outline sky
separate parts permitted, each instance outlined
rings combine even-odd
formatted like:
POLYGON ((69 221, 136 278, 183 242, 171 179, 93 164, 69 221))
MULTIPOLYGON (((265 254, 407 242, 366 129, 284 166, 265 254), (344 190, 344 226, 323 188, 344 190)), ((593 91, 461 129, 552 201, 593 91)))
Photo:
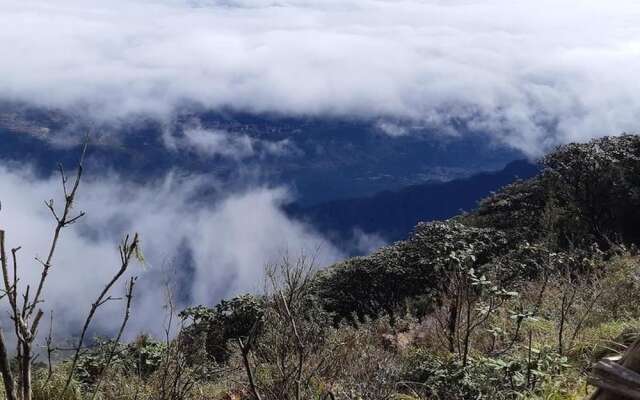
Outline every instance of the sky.
POLYGON ((458 118, 469 122, 473 128, 491 133, 501 141, 535 155, 558 143, 637 129, 639 83, 634 72, 640 70, 640 3, 630 0, 610 2, 578 0, 476 0, 282 0, 197 0, 27 1, 0 0, 0 42, 4 48, 0 65, 0 92, 6 97, 62 107, 84 106, 101 118, 138 112, 168 113, 178 103, 191 101, 214 107, 225 105, 245 110, 281 112, 288 114, 340 115, 407 119, 445 128, 458 118))
MULTIPOLYGON (((427 126, 450 133, 454 122, 464 121, 469 129, 486 133, 491 139, 537 157, 557 144, 638 130, 640 109, 640 2, 630 0, 602 1, 572 0, 279 0, 103 0, 0 0, 0 98, 67 110, 84 110, 91 119, 110 120, 142 113, 164 118, 181 104, 192 103, 210 108, 229 107, 244 111, 281 113, 286 115, 372 118, 391 136, 411 134, 413 126, 427 126)), ((188 289, 195 304, 255 289, 264 264, 287 252, 317 252, 323 266, 340 259, 344 255, 311 228, 282 214, 278 206, 290 196, 285 188, 256 187, 230 193, 210 204, 191 205, 189 195, 205 177, 178 178, 171 174, 157 182, 134 186, 118 176, 105 176, 83 184, 79 206, 88 211, 87 219, 65 234, 57 263, 63 272, 52 275, 48 301, 60 314, 63 325, 77 317, 118 262, 116 248, 121 233, 140 231, 148 265, 138 266, 143 277, 133 331, 156 330, 162 303, 161 276, 188 251, 194 267, 188 289)), ((39 273, 33 257, 44 253, 53 223, 41 201, 60 194, 56 179, 38 180, 26 164, 17 168, 0 164, 0 226, 7 230, 11 246, 22 245, 27 281, 39 273)), ((198 152, 241 159, 259 152, 292 151, 286 142, 271 144, 194 126, 180 143, 168 142, 167 146, 185 146, 198 152)), ((377 238, 363 238, 363 247, 379 245, 377 238)), ((110 321, 118 310, 114 307, 101 321, 110 321)))

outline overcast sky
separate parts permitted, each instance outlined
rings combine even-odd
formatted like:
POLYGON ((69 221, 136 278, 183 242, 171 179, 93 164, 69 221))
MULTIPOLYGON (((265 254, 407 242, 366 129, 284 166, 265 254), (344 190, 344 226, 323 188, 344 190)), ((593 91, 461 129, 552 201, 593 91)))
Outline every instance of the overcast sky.
POLYGON ((198 101, 208 106, 232 105, 241 109, 302 114, 331 114, 407 118, 445 127, 452 117, 470 120, 473 127, 492 133, 501 140, 535 155, 556 143, 638 129, 640 81, 635 74, 640 70, 640 2, 628 0, 604 1, 557 0, 488 0, 484 1, 430 0, 383 1, 379 0, 220 0, 198 1, 174 0, 114 0, 100 2, 89 0, 25 1, 0 0, 0 95, 56 106, 91 105, 96 115, 109 116, 141 111, 165 113, 182 100, 198 101))

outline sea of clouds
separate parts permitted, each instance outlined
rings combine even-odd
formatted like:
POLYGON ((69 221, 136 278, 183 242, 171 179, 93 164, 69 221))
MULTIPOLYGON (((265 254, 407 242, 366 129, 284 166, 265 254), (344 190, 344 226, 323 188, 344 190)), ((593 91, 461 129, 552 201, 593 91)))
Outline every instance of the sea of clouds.
POLYGON ((29 1, 0 0, 0 41, 3 55, 0 64, 0 93, 5 97, 61 107, 85 107, 97 116, 108 117, 136 112, 168 113, 179 103, 192 100, 208 107, 230 106, 245 110, 280 112, 290 114, 385 116, 413 120, 447 129, 452 121, 467 120, 471 128, 488 132, 503 142, 535 155, 558 143, 637 129, 640 82, 635 75, 640 68, 640 3, 632 0, 619 0, 614 3, 592 0, 445 0, 206 0, 114 0, 107 2, 91 0, 29 1))

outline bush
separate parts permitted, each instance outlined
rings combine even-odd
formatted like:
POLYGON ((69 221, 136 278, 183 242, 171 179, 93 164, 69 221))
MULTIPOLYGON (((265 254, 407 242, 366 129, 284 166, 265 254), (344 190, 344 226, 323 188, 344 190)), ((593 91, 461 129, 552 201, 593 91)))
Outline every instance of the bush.
POLYGON ((64 392, 64 388, 69 370, 63 366, 54 369, 50 377, 48 375, 48 371, 44 369, 39 369, 35 371, 34 375, 32 399, 35 400, 82 400, 81 387, 76 381, 72 381, 69 389, 64 392))
POLYGON ((261 318, 264 311, 264 300, 256 296, 247 294, 227 300, 223 300, 213 308, 201 306, 187 308, 179 314, 186 326, 181 333, 182 339, 189 348, 189 343, 195 344, 199 340, 204 340, 206 351, 211 360, 221 363, 226 362, 230 355, 229 340, 247 337, 255 322, 261 318))
POLYGON ((319 297, 327 310, 335 314, 338 319, 351 319, 354 315, 361 320, 364 316, 375 317, 386 314, 394 318, 402 315, 406 304, 419 296, 423 305, 419 308, 425 313, 431 310, 424 302, 429 298, 433 307, 445 288, 447 283, 442 279, 443 275, 461 263, 470 268, 478 268, 494 257, 503 253, 508 249, 507 235, 496 229, 469 227, 453 221, 418 224, 409 239, 384 248, 367 257, 356 257, 333 266, 318 275, 315 286, 319 297))
POLYGON ((412 388, 424 395, 444 399, 518 399, 527 393, 532 394, 540 392, 546 382, 555 380, 569 365, 566 358, 559 355, 549 348, 538 350, 532 348, 531 353, 525 352, 508 357, 496 358, 480 357, 474 358, 466 365, 448 355, 439 355, 426 350, 419 349, 412 353, 406 361, 403 377, 405 381, 412 382, 412 388))
POLYGON ((606 137, 581 144, 570 144, 562 146, 544 158, 543 163, 545 167, 542 178, 545 183, 547 192, 553 195, 565 212, 564 234, 575 242, 597 240, 602 245, 617 239, 637 243, 640 238, 640 216, 636 211, 640 205, 640 137, 633 135, 624 135, 619 137, 606 137))
POLYGON ((124 373, 143 377, 147 377, 156 371, 160 366, 163 358, 166 352, 166 344, 161 342, 156 341, 149 337, 144 335, 138 337, 135 341, 129 344, 114 343, 113 341, 98 339, 96 345, 88 352, 80 356, 74 376, 84 385, 93 385, 104 368, 107 361, 115 345, 116 346, 111 361, 110 368, 124 373))

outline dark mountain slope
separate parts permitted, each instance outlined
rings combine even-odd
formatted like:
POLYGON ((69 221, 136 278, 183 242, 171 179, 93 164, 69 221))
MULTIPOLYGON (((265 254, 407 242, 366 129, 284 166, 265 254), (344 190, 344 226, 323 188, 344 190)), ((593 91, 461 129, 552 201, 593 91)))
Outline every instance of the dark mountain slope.
POLYGON ((463 211, 468 211, 476 207, 479 200, 518 179, 528 179, 539 172, 539 166, 524 160, 509 163, 504 169, 495 172, 481 173, 467 178, 444 182, 436 182, 410 186, 398 191, 385 191, 370 197, 337 200, 305 208, 293 204, 287 209, 291 215, 306 220, 310 225, 338 241, 348 240, 355 229, 377 234, 389 241, 399 240, 405 237, 419 221, 426 221, 449 218, 463 211))

